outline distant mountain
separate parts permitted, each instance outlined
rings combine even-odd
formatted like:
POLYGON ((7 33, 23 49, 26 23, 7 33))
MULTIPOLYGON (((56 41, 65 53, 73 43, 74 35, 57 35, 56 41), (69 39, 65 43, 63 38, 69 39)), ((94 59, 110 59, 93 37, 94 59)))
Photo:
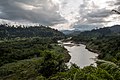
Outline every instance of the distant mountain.
POLYGON ((94 36, 107 36, 115 34, 120 34, 120 25, 113 25, 115 26, 101 28, 99 29, 94 29, 90 31, 85 31, 80 33, 79 35, 84 35, 82 36, 86 35, 91 36, 89 35, 94 36))
POLYGON ((90 30, 84 31, 74 29, 76 30, 64 30, 60 31, 62 32, 66 35, 70 35, 75 36, 81 34, 79 33, 83 34, 94 35, 98 36, 102 35, 100 36, 105 35, 110 35, 114 33, 120 33, 120 25, 113 25, 115 26, 101 28, 97 29, 90 30))
POLYGON ((31 26, 27 27, 23 26, 25 27, 17 26, 17 27, 5 25, 0 25, 0 36, 1 40, 3 38, 14 38, 18 37, 23 38, 38 37, 50 37, 63 38, 64 36, 65 35, 61 32, 57 30, 49 28, 50 27, 41 26, 43 25, 39 26, 31 26))
POLYGON ((114 25, 114 26, 102 28, 98 29, 94 29, 88 32, 93 33, 95 34, 96 33, 103 36, 107 36, 120 34, 120 25, 114 25))
POLYGON ((81 31, 75 30, 63 30, 60 32, 62 32, 66 35, 77 35, 81 33, 81 31))
POLYGON ((67 35, 73 33, 75 31, 73 30, 61 30, 61 32, 67 35))

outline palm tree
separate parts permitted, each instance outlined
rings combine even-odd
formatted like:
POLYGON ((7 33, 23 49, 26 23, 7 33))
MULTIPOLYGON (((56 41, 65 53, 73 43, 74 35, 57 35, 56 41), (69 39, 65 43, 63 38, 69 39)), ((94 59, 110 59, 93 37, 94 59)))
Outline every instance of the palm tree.
POLYGON ((120 12, 118 10, 114 10, 113 8, 112 12, 114 12, 118 14, 120 14, 120 12))

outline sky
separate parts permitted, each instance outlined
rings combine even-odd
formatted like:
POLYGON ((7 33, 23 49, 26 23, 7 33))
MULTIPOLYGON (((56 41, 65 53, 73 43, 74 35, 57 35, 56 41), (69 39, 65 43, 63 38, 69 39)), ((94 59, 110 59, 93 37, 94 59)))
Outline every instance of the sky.
POLYGON ((39 24, 49 26, 56 29, 61 30, 74 30, 72 29, 81 30, 89 30, 95 28, 105 27, 115 25, 120 24, 120 15, 110 11, 113 9, 120 11, 120 0, 0 0, 0 23, 4 23, 21 24, 28 24, 30 25, 35 24, 39 24))

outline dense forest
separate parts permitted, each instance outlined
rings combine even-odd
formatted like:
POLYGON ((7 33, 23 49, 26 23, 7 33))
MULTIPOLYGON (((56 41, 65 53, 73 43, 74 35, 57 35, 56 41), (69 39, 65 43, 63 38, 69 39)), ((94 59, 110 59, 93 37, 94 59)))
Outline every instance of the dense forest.
POLYGON ((19 25, 21 26, 10 26, 6 24, 2 25, 0 25, 0 37, 1 39, 8 38, 6 39, 15 38, 23 38, 38 37, 54 37, 59 39, 64 38, 64 34, 63 33, 58 31, 59 30, 52 29, 48 27, 40 25, 41 26, 28 26, 30 27, 23 26, 19 25))
POLYGON ((70 55, 68 55, 68 51, 63 47, 59 45, 58 46, 57 40, 66 38, 64 34, 56 30, 46 27, 42 26, 26 27, 15 27, 3 25, 1 25, 0 28, 0 39, 1 37, 0 44, 0 80, 120 80, 120 29, 119 25, 107 28, 103 28, 95 30, 82 32, 80 34, 73 36, 72 40, 77 43, 82 43, 86 44, 89 50, 97 52, 99 55, 97 63, 98 65, 99 66, 95 67, 91 65, 83 68, 79 68, 76 64, 72 64, 70 68, 65 64, 70 60, 70 55))
POLYGON ((72 37, 73 41, 77 42, 81 42, 86 44, 87 45, 86 49, 87 48, 92 51, 99 53, 99 57, 100 59, 104 59, 109 61, 116 62, 118 65, 120 61, 119 62, 120 58, 119 56, 120 52, 120 27, 119 25, 115 25, 115 26, 103 28, 95 30, 82 32, 78 35, 73 37, 73 39, 72 37))
POLYGON ((85 31, 80 33, 80 34, 73 36, 73 40, 77 42, 87 42, 98 39, 111 37, 120 36, 120 25, 114 25, 116 26, 102 28, 98 29, 94 29, 90 31, 85 31))
POLYGON ((34 80, 43 76, 45 78, 47 78, 52 75, 57 73, 58 72, 63 71, 67 69, 67 66, 64 64, 69 61, 70 57, 67 50, 56 43, 58 39, 62 39, 66 36, 64 34, 56 30, 49 28, 50 27, 38 26, 23 27, 17 26, 17 27, 5 25, 0 25, 0 64, 0 80, 34 80))
MULTIPOLYGON (((81 32, 79 35, 73 36, 72 40, 77 43, 83 43, 83 44, 86 44, 86 47, 88 50, 98 53, 100 55, 98 57, 99 60, 97 62, 98 63, 98 67, 99 67, 104 64, 103 63, 106 64, 106 67, 107 65, 111 65, 111 64, 117 67, 117 68, 120 68, 120 25, 116 25, 111 27, 101 28, 100 29, 97 29, 96 30, 95 29, 90 31, 81 32)), ((119 70, 117 72, 119 72, 119 74, 120 74, 120 70, 119 69, 114 70, 114 72, 111 71, 110 73, 113 73, 114 75, 116 75, 116 70, 119 70)), ((115 78, 115 80, 116 80, 116 78, 119 78, 119 79, 117 79, 118 80, 120 79, 120 75, 115 78)), ((104 70, 105 66, 103 67, 104 70)), ((110 69, 106 70, 109 71, 110 69)))

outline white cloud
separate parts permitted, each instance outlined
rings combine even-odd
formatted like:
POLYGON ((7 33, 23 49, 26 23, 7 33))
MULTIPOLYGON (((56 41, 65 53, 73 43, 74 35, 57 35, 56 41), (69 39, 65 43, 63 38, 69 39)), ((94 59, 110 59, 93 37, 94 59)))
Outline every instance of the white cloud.
POLYGON ((0 0, 0 9, 2 13, 1 15, 0 13, 0 18, 3 19, 15 21, 23 21, 21 20, 25 21, 25 20, 30 22, 43 24, 44 25, 53 25, 66 22, 66 20, 57 12, 59 9, 59 4, 58 6, 56 1, 56 3, 52 2, 52 0, 0 0))
MULTIPOLYGON (((83 26, 92 27, 92 25, 96 27, 98 24, 98 27, 103 27, 102 25, 106 26, 110 24, 118 24, 120 21, 119 15, 113 15, 111 12, 112 9, 116 9, 120 10, 119 4, 120 6, 120 1, 118 0, 0 0, 0 18, 3 19, 15 21, 26 21, 30 22, 43 24, 45 25, 49 25, 52 27, 59 29, 69 29, 76 28, 76 24, 77 26, 77 30, 79 25, 80 26, 79 28, 83 26)), ((88 27, 87 29, 89 29, 88 27)))
MULTIPOLYGON (((77 26, 77 27, 82 25, 82 26, 86 25, 85 26, 87 25, 88 27, 90 24, 90 28, 93 24, 93 27, 96 26, 100 27, 107 26, 112 23, 113 23, 114 20, 114 22, 113 26, 117 21, 117 24, 119 19, 120 21, 120 19, 116 14, 116 16, 114 19, 112 15, 114 14, 110 11, 113 9, 117 7, 117 6, 114 5, 116 1, 110 0, 98 0, 100 1, 96 0, 84 0, 83 4, 81 5, 80 6, 80 12, 79 10, 80 17, 77 23, 74 23, 78 25, 77 26)), ((76 27, 76 25, 75 24, 74 28, 76 27)))
POLYGON ((111 10, 117 8, 115 7, 119 7, 115 5, 116 1, 114 0, 115 1, 111 0, 98 0, 100 1, 96 0, 59 0, 61 1, 60 4, 61 6, 59 11, 62 16, 67 20, 68 20, 68 23, 63 24, 65 25, 61 24, 63 25, 60 24, 55 26, 60 26, 58 27, 61 29, 68 29, 69 26, 69 29, 74 28, 76 28, 76 24, 78 28, 78 26, 80 26, 79 29, 82 25, 83 26, 85 27, 87 24, 87 28, 89 25, 91 29, 92 25, 96 27, 97 27, 98 24, 98 27, 109 26, 107 25, 111 24, 111 21, 113 24, 113 21, 118 23, 118 21, 120 18, 119 19, 117 15, 116 14, 116 18, 111 18, 113 14, 112 14, 111 10), (60 28, 60 27, 62 27, 64 28, 60 28))

